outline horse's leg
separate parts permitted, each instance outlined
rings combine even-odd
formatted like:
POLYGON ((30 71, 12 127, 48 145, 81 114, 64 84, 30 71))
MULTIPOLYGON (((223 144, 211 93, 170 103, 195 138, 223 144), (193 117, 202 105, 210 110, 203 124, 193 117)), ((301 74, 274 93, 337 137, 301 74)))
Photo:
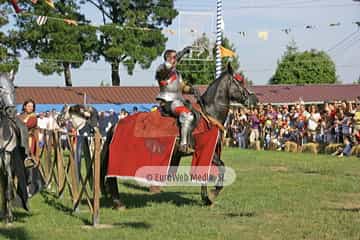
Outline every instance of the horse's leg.
POLYGON ((215 186, 215 189, 212 189, 208 194, 208 189, 206 184, 203 184, 201 187, 201 196, 202 200, 205 205, 209 205, 213 204, 216 198, 219 194, 220 192, 223 188, 223 183, 225 171, 224 162, 222 161, 217 153, 215 153, 212 163, 216 166, 217 166, 219 175, 215 186))
POLYGON ((170 164, 169 175, 176 174, 178 168, 180 163, 181 157, 181 153, 178 151, 174 151, 174 153, 171 160, 170 164))
MULTIPOLYGON (((181 153, 175 150, 171 159, 170 166, 168 173, 168 176, 175 175, 177 171, 178 167, 180 163, 181 157, 181 153)), ((161 190, 160 186, 153 186, 153 185, 149 187, 149 191, 152 193, 160 193, 161 191, 161 190)))
POLYGON ((1 202, 0 217, 1 219, 5 217, 6 209, 6 200, 5 196, 6 188, 6 176, 4 170, 1 166, 1 162, 0 163, 0 192, 1 202))
POLYGON ((206 184, 202 184, 201 187, 201 196, 202 202, 206 205, 211 205, 212 203, 212 202, 209 198, 208 193, 208 189, 206 184))
POLYGON ((106 180, 107 191, 110 193, 113 204, 113 209, 116 210, 123 210, 126 208, 125 206, 120 199, 120 197, 117 183, 117 179, 114 177, 108 177, 106 180))
POLYGON ((6 173, 5 194, 5 202, 6 206, 5 215, 5 219, 6 223, 9 223, 13 221, 13 216, 11 202, 13 199, 14 198, 13 193, 13 183, 11 167, 11 154, 7 152, 6 151, 4 160, 4 165, 6 173))
POLYGON ((106 178, 109 156, 109 152, 110 148, 109 147, 113 136, 114 126, 108 131, 107 135, 106 140, 103 145, 103 147, 101 151, 101 155, 100 160, 101 158, 100 177, 100 182, 101 190, 102 194, 108 195, 109 193, 113 204, 113 209, 118 210, 120 210, 125 209, 125 205, 121 202, 120 197, 119 191, 117 183, 117 179, 114 177, 110 177, 106 178))
POLYGON ((217 166, 218 172, 218 178, 214 189, 210 191, 210 199, 213 203, 215 200, 215 199, 219 194, 223 188, 223 183, 225 175, 225 166, 224 162, 220 159, 219 155, 216 153, 214 156, 213 161, 212 161, 215 166, 217 166))

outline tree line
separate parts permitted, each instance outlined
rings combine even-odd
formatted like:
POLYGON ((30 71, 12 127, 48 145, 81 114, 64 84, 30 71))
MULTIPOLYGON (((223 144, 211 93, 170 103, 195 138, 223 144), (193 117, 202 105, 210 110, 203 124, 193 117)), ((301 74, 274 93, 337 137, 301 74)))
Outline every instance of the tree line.
MULTIPOLYGON (((111 69, 111 80, 113 86, 119 86, 121 82, 119 69, 120 65, 124 65, 128 74, 132 75, 136 64, 143 69, 148 69, 153 61, 162 54, 166 46, 167 39, 162 30, 171 24, 178 14, 174 6, 174 0, 143 0, 139 1, 129 0, 116 1, 112 0, 54 0, 54 9, 42 0, 38 0, 35 5, 31 0, 18 1, 19 8, 23 11, 12 18, 13 9, 8 0, 0 0, 0 28, 4 31, 0 31, 0 72, 18 70, 20 56, 25 54, 28 58, 40 60, 35 66, 37 71, 44 75, 58 74, 63 75, 66 86, 72 86, 71 69, 80 68, 86 61, 97 62, 101 59, 105 60, 111 69), (102 18, 102 25, 92 26, 88 16, 81 11, 85 4, 93 7, 102 18), (47 16, 48 18, 45 24, 39 25, 36 21, 37 16, 47 16), (60 21, 63 19, 75 20, 76 22, 60 21)), ((283 56, 279 59, 277 69, 270 79, 268 84, 289 84, 334 83, 338 82, 335 65, 331 58, 323 51, 311 50, 302 52, 298 51, 295 43, 291 42, 287 47, 283 56)), ((194 84, 207 84, 215 79, 215 46, 205 34, 194 41, 190 57, 186 57, 179 63, 178 67, 184 78, 194 84)), ((238 54, 231 58, 222 58, 223 65, 230 61, 236 71, 241 71, 238 54)), ((223 43, 224 47, 236 53, 236 49, 229 39, 224 38, 223 43)), ((253 82, 245 77, 249 85, 253 82)))

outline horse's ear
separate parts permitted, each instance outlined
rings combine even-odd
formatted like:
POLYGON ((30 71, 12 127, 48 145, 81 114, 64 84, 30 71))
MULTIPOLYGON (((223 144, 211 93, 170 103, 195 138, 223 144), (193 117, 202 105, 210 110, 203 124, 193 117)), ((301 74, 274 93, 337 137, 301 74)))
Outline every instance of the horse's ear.
POLYGON ((69 105, 68 104, 64 104, 63 109, 62 107, 62 112, 67 111, 67 110, 69 107, 69 105))
POLYGON ((230 62, 228 62, 227 66, 227 70, 230 75, 233 75, 234 71, 232 67, 230 62))
POLYGON ((12 81, 14 81, 15 77, 15 71, 12 69, 9 73, 9 79, 12 81))

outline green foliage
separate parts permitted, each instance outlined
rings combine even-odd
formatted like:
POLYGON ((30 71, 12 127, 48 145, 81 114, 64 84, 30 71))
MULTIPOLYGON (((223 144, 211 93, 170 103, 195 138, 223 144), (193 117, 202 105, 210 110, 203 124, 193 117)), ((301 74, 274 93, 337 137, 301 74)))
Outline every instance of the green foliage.
POLYGON ((19 54, 18 54, 16 46, 16 41, 17 37, 15 33, 12 31, 5 32, 5 28, 9 21, 9 16, 11 12, 11 9, 8 2, 4 0, 0 0, 0 30, 1 28, 0 35, 0 72, 8 72, 12 70, 18 71, 19 62, 17 58, 19 54))
MULTIPOLYGON (((181 73, 184 79, 192 84, 208 84, 212 82, 215 78, 215 64, 216 46, 210 44, 210 40, 206 35, 205 32, 200 38, 196 39, 192 45, 194 50, 189 58, 178 63, 177 68, 181 73)), ((222 65, 224 69, 229 61, 230 61, 234 71, 238 71, 240 66, 237 54, 235 57, 231 58, 228 57, 222 58, 222 65)), ((234 45, 230 43, 229 39, 225 38, 224 37, 223 44, 224 47, 233 51, 236 52, 234 45)))
MULTIPOLYGON (((97 61, 99 59, 97 55, 98 41, 95 28, 88 25, 73 26, 59 20, 51 19, 51 17, 64 18, 83 22, 87 22, 84 15, 79 13, 79 7, 75 0, 63 0, 55 2, 56 10, 49 8, 49 6, 40 2, 35 5, 31 4, 27 6, 27 10, 32 14, 43 16, 44 15, 50 17, 44 25, 39 26, 36 22, 36 17, 31 17, 27 15, 21 16, 18 21, 19 33, 22 41, 19 42, 19 46, 26 51, 30 58, 39 58, 42 62, 35 65, 38 71, 45 75, 50 75, 55 73, 60 74, 63 72, 70 71, 70 68, 78 68, 87 60, 97 61)), ((71 86, 72 82, 71 77, 64 73, 66 86, 71 86)))
POLYGON ((99 54, 104 57, 106 61, 110 63, 112 67, 112 85, 120 85, 119 66, 121 62, 126 67, 128 74, 132 74, 137 63, 141 68, 146 69, 150 67, 152 62, 165 50, 165 44, 167 39, 161 31, 163 26, 167 26, 171 24, 173 19, 177 16, 178 12, 174 8, 174 0, 143 0, 139 1, 125 0, 121 1, 105 0, 85 0, 89 3, 96 7, 104 17, 104 25, 100 27, 100 49, 99 54))
POLYGON ((284 55, 278 63, 278 66, 274 75, 270 80, 270 84, 311 84, 332 83, 336 83, 337 79, 335 65, 331 58, 323 51, 318 51, 313 49, 309 51, 302 52, 298 52, 295 42, 291 42, 287 47, 287 49, 284 55))

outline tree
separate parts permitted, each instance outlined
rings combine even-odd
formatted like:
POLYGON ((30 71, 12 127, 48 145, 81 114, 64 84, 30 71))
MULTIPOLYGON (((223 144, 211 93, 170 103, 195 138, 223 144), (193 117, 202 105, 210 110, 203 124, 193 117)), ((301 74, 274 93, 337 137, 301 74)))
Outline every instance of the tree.
POLYGON ((9 18, 11 11, 7 0, 0 0, 0 30, 1 28, 0 37, 0 72, 9 72, 12 70, 18 71, 19 62, 17 58, 19 54, 16 47, 16 39, 17 37, 15 31, 8 31, 6 34, 4 29, 9 22, 9 18))
POLYGON ((274 75, 270 80, 270 84, 311 84, 332 83, 336 83, 337 79, 335 65, 331 58, 323 51, 318 51, 313 49, 309 51, 301 52, 298 51, 295 42, 291 42, 287 47, 287 49, 278 64, 276 71, 274 75))
POLYGON ((165 44, 167 39, 161 31, 163 26, 167 26, 171 24, 173 19, 177 16, 178 12, 174 8, 174 0, 140 0, 142 1, 128 0, 117 1, 111 0, 85 0, 89 3, 96 7, 101 13, 103 17, 103 21, 104 25, 100 27, 100 48, 99 53, 105 60, 111 64, 111 71, 112 85, 120 85, 119 65, 122 64, 126 67, 128 73, 133 74, 134 67, 138 64, 141 68, 146 69, 150 67, 152 62, 165 50, 165 44))
MULTIPOLYGON (((212 82, 215 78, 215 58, 216 46, 212 45, 204 32, 203 35, 194 41, 192 45, 193 49, 191 56, 183 60, 178 63, 178 69, 181 73, 184 79, 192 84, 208 84, 212 82)), ((239 59, 237 55, 235 57, 231 58, 226 57, 222 59, 222 66, 225 67, 229 61, 230 61, 234 71, 238 71, 239 67, 239 59)), ((235 52, 237 51, 227 38, 224 38, 222 46, 235 52)))
POLYGON ((48 5, 42 2, 35 4, 29 4, 25 7, 27 11, 36 16, 40 16, 44 15, 49 17, 46 23, 40 26, 36 23, 35 18, 26 15, 20 17, 17 23, 21 40, 19 43, 20 47, 26 51, 30 58, 40 58, 41 62, 36 64, 36 69, 44 75, 50 75, 55 73, 59 74, 64 73, 65 86, 72 86, 71 72, 71 68, 79 68, 87 60, 97 61, 99 58, 97 54, 98 42, 95 28, 87 24, 79 25, 67 23, 62 19, 66 18, 78 22, 87 23, 85 16, 79 13, 79 7, 74 0, 60 0, 55 3, 55 9, 51 9, 48 5))

